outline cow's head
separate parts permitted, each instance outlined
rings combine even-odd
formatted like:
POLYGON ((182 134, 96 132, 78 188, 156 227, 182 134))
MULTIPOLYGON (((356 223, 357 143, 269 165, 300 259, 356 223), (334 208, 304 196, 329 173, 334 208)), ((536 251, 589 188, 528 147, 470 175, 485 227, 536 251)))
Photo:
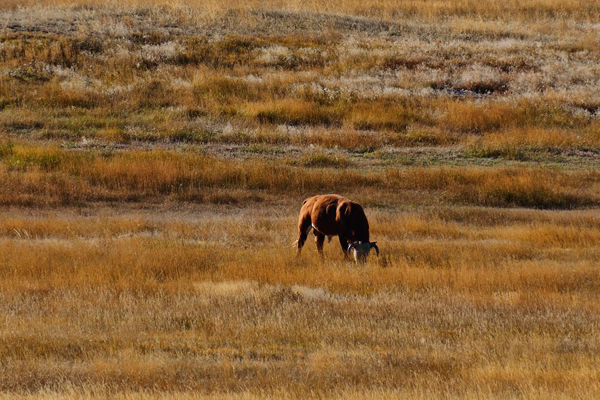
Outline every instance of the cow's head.
POLYGON ((354 259, 355 259, 356 263, 364 263, 372 248, 376 250, 378 257, 379 255, 379 251, 378 247, 375 242, 365 242, 357 241, 359 242, 350 243, 348 246, 347 251, 349 255, 353 255, 354 259))

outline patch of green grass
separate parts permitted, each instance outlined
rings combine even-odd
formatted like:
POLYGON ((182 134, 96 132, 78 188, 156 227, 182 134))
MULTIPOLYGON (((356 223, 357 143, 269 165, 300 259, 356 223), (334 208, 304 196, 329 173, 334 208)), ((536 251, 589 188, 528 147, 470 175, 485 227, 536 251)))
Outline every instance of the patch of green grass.
POLYGON ((376 149, 378 150, 361 154, 361 157, 374 160, 378 160, 385 164, 394 165, 404 165, 406 166, 415 164, 415 158, 407 154, 401 154, 395 153, 381 149, 376 149))
POLYGON ((10 156, 3 159, 10 169, 17 170, 26 170, 33 167, 46 171, 50 171, 58 169, 63 161, 65 153, 57 149, 51 148, 19 148, 14 151, 11 147, 10 156))
POLYGON ((313 103, 301 101, 288 100, 288 101, 262 105, 258 106, 254 114, 256 119, 263 124, 284 124, 294 126, 307 125, 340 126, 342 122, 342 113, 334 107, 327 106, 323 106, 313 103))
POLYGON ((249 153, 253 154, 268 155, 273 155, 282 154, 283 150, 279 148, 269 145, 262 143, 251 143, 244 147, 243 151, 249 153))
POLYGON ((0 159, 12 156, 14 147, 14 144, 11 142, 7 142, 5 143, 0 143, 0 159))
POLYGON ((256 86, 242 80, 229 77, 222 76, 204 80, 194 85, 193 92, 195 98, 200 102, 206 101, 208 99, 212 99, 218 102, 222 102, 229 103, 236 99, 255 101, 260 98, 260 91, 256 86))
POLYGON ((496 147, 490 146, 480 147, 482 146, 470 146, 465 153, 466 156, 472 158, 500 158, 508 160, 521 161, 527 161, 531 159, 531 152, 524 148, 515 146, 496 147))
POLYGON ((346 157, 339 155, 328 154, 320 152, 315 152, 317 153, 308 154, 303 157, 301 161, 301 165, 308 167, 322 167, 345 168, 350 165, 350 161, 346 157))

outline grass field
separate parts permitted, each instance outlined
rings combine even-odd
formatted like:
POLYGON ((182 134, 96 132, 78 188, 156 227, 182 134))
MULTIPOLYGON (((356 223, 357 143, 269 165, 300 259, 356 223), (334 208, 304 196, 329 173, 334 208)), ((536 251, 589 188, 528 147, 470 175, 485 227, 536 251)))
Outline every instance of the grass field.
POLYGON ((598 399, 600 390, 600 1, 569 0, 323 1, 170 1, 4 0, 0 6, 0 399, 253 399, 257 398, 388 399, 598 399), (309 241, 300 259, 295 258, 296 218, 303 199, 317 193, 339 193, 363 204, 382 255, 361 266, 344 261, 336 239, 326 246, 323 263, 309 241))

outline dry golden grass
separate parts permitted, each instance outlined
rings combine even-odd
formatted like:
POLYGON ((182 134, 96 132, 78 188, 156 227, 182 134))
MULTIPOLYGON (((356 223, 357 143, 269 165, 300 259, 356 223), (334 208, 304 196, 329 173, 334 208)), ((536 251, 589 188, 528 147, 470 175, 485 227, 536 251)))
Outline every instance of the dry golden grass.
MULTIPOLYGON (((198 10, 210 16, 221 14, 233 9, 247 11, 255 10, 344 14, 357 15, 387 19, 416 16, 429 19, 441 18, 449 16, 462 17, 504 18, 513 17, 526 20, 531 19, 575 17, 593 21, 597 20, 597 15, 600 5, 596 0, 591 1, 575 0, 566 1, 554 0, 533 0, 521 1, 513 0, 500 3, 490 0, 481 1, 469 0, 438 0, 434 1, 416 0, 401 2, 386 0, 372 0, 368 5, 358 0, 341 0, 334 4, 320 0, 307 1, 291 0, 266 1, 262 0, 227 1, 217 0, 131 0, 122 1, 102 0, 103 6, 113 8, 154 6, 198 10)), ((36 6, 65 7, 91 7, 99 5, 97 1, 89 0, 5 0, 1 6, 5 9, 36 6)))
POLYGON ((370 211, 374 236, 382 246, 383 255, 362 268, 343 262, 337 244, 326 246, 327 261, 321 265, 311 245, 297 261, 291 247, 295 217, 284 209, 247 208, 240 210, 156 214, 143 211, 132 213, 55 211, 45 212, 22 211, 3 214, 0 231, 2 246, 2 342, 0 346, 2 389, 17 393, 34 392, 38 397, 71 394, 102 398, 110 393, 147 392, 132 396, 161 396, 161 391, 192 390, 204 395, 216 392, 240 392, 238 396, 268 395, 337 397, 348 391, 348 396, 437 396, 453 398, 475 395, 487 398, 553 396, 594 398, 598 393, 598 272, 596 266, 600 228, 597 211, 573 212, 504 211, 485 209, 435 208, 418 212, 370 211))
MULTIPOLYGON (((352 148, 367 147, 472 144, 469 135, 484 135, 476 144, 486 150, 486 134, 501 134, 527 128, 531 135, 565 137, 569 148, 599 150, 597 117, 600 104, 597 94, 598 26, 591 23, 595 15, 580 2, 510 2, 497 7, 487 2, 428 2, 422 9, 474 9, 473 14, 461 15, 461 23, 431 14, 432 21, 422 21, 418 14, 391 11, 395 3, 374 4, 372 10, 388 7, 394 19, 355 18, 357 4, 351 2, 336 5, 337 15, 307 14, 298 9, 321 6, 319 2, 288 3, 288 13, 256 12, 256 3, 241 4, 251 14, 234 12, 199 23, 194 17, 212 13, 196 6, 154 8, 134 5, 122 12, 128 16, 122 20, 116 3, 95 7, 19 8, 0 14, 0 69, 0 127, 10 135, 26 134, 30 138, 74 142, 84 138, 103 144, 139 142, 158 143, 270 143, 352 148), (481 19, 479 8, 493 13, 507 10, 506 17, 527 14, 522 8, 544 15, 542 4, 550 10, 541 22, 528 21, 501 29, 492 21, 480 26, 471 26, 481 19), (567 11, 576 8, 589 16, 567 11)), ((226 12, 232 4, 221 2, 208 5, 226 12)), ((414 7, 420 2, 401 2, 397 7, 414 7)))
POLYGON ((298 166, 296 161, 280 157, 276 162, 262 160, 260 153, 252 159, 242 161, 205 156, 194 152, 148 151, 107 152, 97 151, 69 151, 55 147, 26 146, 9 143, 0 149, 0 175, 4 183, 0 191, 0 202, 5 205, 82 205, 89 202, 122 201, 162 201, 168 198, 178 201, 222 202, 220 196, 212 197, 215 192, 232 193, 241 200, 255 198, 259 200, 269 195, 298 198, 309 193, 339 191, 371 191, 373 201, 391 196, 405 196, 410 192, 427 197, 416 204, 470 204, 491 206, 571 209, 600 204, 599 190, 600 176, 596 171, 584 169, 568 170, 534 167, 525 168, 453 167, 407 167, 365 168, 364 162, 351 165, 345 159, 311 153, 298 166))
POLYGON ((186 399, 320 398, 325 399, 595 399, 600 397, 600 207, 600 51, 600 1, 523 0, 299 1, 132 0, 99 2, 86 0, 3 0, 0 11, 0 399, 158 399, 175 397, 186 399), (295 256, 296 213, 304 197, 333 191, 361 202, 383 254, 361 267, 344 261, 336 239, 325 247, 325 261, 321 263, 310 241, 299 260, 295 256))

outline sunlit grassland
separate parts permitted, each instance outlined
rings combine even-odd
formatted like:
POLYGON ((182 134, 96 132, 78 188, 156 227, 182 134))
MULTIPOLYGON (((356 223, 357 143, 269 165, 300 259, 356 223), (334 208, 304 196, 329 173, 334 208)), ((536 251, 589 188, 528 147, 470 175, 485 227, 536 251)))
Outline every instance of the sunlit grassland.
POLYGON ((148 399, 152 398, 227 399, 283 398, 364 399, 595 399, 600 397, 600 66, 600 6, 597 0, 417 1, 174 1, 3 0, 0 7, 0 399, 148 399), (361 267, 344 260, 337 238, 325 246, 325 261, 321 262, 311 241, 295 258, 296 217, 303 198, 319 193, 339 193, 363 204, 382 254, 361 267))
POLYGON ((0 227, 2 246, 2 388, 15 391, 46 389, 107 392, 184 388, 206 394, 216 391, 285 392, 305 397, 316 384, 321 393, 332 395, 342 390, 458 396, 476 392, 490 397, 516 397, 555 392, 570 396, 594 396, 598 389, 598 257, 599 223, 596 211, 552 212, 457 208, 436 208, 419 212, 371 210, 373 234, 386 247, 381 257, 360 268, 344 262, 336 242, 326 246, 326 263, 318 262, 315 249, 310 244, 299 261, 291 250, 294 216, 283 209, 227 209, 200 212, 136 213, 51 211, 3 215, 0 227))
MULTIPOLYGON (((261 152, 252 153, 243 160, 204 155, 201 149, 185 151, 131 150, 126 152, 65 150, 57 147, 18 145, 9 142, 0 149, 0 175, 5 183, 0 189, 0 202, 5 205, 64 206, 123 201, 133 202, 190 201, 197 203, 233 203, 258 202, 277 196, 301 198, 310 193, 337 191, 371 192, 366 204, 391 203, 481 205, 512 207, 520 206, 545 209, 565 209, 596 206, 600 203, 600 176, 597 171, 586 166, 570 169, 532 163, 515 166, 477 167, 469 164, 461 166, 405 166, 393 162, 388 165, 374 166, 360 158, 353 163, 343 154, 314 153, 310 151, 299 159, 282 156, 264 160, 261 152)), ((269 151, 268 147, 259 150, 269 151)))
MULTIPOLYGON (((333 4, 321 1, 279 0, 275 1, 253 0, 236 1, 228 0, 223 1, 217 0, 128 0, 122 1, 106 0, 101 3, 107 8, 117 9, 148 6, 182 9, 204 20, 234 10, 240 12, 265 11, 312 12, 354 15, 384 19, 399 18, 412 18, 439 19, 450 16, 477 19, 476 17, 489 19, 518 18, 525 21, 538 19, 577 18, 587 21, 597 20, 598 16, 594 14, 600 7, 597 1, 585 1, 531 0, 524 2, 513 0, 500 3, 489 0, 482 1, 468 0, 437 0, 433 1, 417 0, 398 2, 387 0, 373 0, 368 5, 358 0, 342 0, 333 4)), ((82 7, 97 6, 97 2, 90 0, 6 0, 2 5, 4 9, 12 9, 20 7, 43 6, 82 7)))

